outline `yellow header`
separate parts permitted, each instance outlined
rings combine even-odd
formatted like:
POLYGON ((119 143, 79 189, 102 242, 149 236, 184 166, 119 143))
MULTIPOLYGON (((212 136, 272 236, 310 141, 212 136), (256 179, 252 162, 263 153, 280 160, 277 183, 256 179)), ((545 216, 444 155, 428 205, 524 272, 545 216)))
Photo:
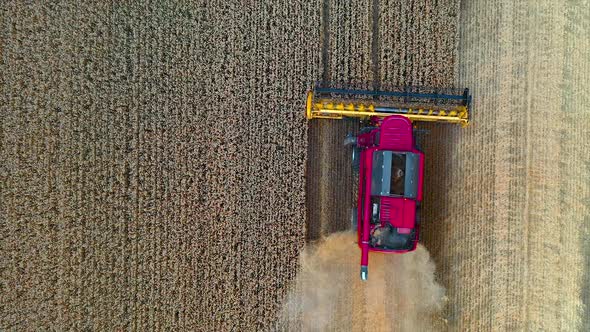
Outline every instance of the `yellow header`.
POLYGON ((332 119, 342 119, 343 117, 362 118, 366 118, 374 116, 381 117, 386 117, 395 114, 401 115, 406 117, 413 121, 443 122, 460 124, 464 127, 468 125, 469 121, 469 116, 467 106, 455 106, 451 109, 411 108, 391 108, 387 107, 388 112, 379 111, 386 108, 374 104, 350 103, 337 102, 333 100, 321 100, 314 103, 313 96, 313 92, 309 91, 307 96, 306 111, 306 117, 309 119, 319 118, 332 119))

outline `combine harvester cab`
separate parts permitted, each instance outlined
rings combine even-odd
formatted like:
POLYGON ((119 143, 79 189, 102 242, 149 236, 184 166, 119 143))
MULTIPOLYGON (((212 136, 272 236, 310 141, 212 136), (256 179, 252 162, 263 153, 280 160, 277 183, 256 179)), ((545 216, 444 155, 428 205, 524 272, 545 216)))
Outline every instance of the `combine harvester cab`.
POLYGON ((422 88, 403 87, 395 91, 348 90, 327 88, 318 88, 308 93, 306 115, 308 119, 318 118, 329 119, 356 118, 367 124, 356 136, 350 136, 345 139, 345 145, 351 145, 360 154, 353 153, 353 158, 360 158, 352 165, 358 165, 359 179, 357 208, 352 210, 358 237, 358 244, 361 250, 361 279, 368 280, 369 251, 388 253, 404 253, 416 250, 420 229, 420 208, 423 194, 424 163, 424 153, 417 148, 415 142, 413 121, 423 121, 453 123, 467 126, 469 122, 469 109, 471 98, 467 89, 462 91, 433 89, 426 91, 422 88))

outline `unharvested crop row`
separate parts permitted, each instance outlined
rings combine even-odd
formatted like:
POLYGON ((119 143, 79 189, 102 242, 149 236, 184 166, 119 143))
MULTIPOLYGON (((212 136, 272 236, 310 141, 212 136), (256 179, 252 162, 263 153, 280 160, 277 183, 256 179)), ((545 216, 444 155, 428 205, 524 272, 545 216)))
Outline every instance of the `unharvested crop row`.
POLYGON ((297 265, 297 257, 305 236, 304 186, 306 127, 302 114, 304 90, 316 79, 319 59, 317 2, 259 3, 250 8, 219 1, 179 7, 172 3, 98 6, 36 5, 30 8, 19 3, 7 4, 2 13, 2 81, 6 83, 2 103, 2 200, 2 280, 6 283, 0 327, 23 329, 151 329, 242 330, 267 329, 272 323, 297 265))
POLYGON ((428 0, 414 1, 382 0, 377 2, 379 7, 378 28, 378 39, 379 79, 384 88, 390 85, 405 85, 439 87, 453 87, 455 83, 455 63, 457 40, 457 26, 459 18, 459 1, 453 0, 438 1, 428 0))
MULTIPOLYGON (((342 144, 345 136, 358 130, 358 124, 350 121, 314 120, 309 123, 307 178, 308 239, 314 239, 336 231, 350 228, 350 210, 353 206, 352 174, 350 164, 350 150, 345 149, 342 144)), ((347 2, 327 1, 322 12, 322 61, 321 66, 322 80, 320 84, 350 88, 366 88, 372 86, 371 51, 371 7, 368 0, 347 2)))

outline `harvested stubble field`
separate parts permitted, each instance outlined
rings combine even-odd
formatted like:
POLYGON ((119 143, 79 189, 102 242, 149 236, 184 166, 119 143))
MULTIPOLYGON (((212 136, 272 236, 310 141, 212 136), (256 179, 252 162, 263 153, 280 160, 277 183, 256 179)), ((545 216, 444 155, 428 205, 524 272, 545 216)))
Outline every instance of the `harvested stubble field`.
POLYGON ((446 316, 450 325, 460 330, 507 330, 590 331, 590 247, 589 243, 590 213, 590 49, 590 5, 589 1, 543 2, 530 0, 514 3, 507 1, 466 1, 461 4, 457 58, 458 71, 457 84, 471 88, 474 96, 473 126, 466 130, 444 127, 431 141, 429 174, 427 186, 432 189, 425 198, 428 218, 423 244, 433 253, 441 283, 447 288, 449 300, 446 316))
MULTIPOLYGON (((187 4, 141 1, 133 5, 3 2, 0 8, 0 112, 0 328, 4 330, 262 330, 286 328, 278 318, 289 287, 304 285, 310 274, 304 266, 327 266, 320 256, 303 256, 299 281, 295 279, 304 242, 346 228, 353 199, 347 154, 341 148, 342 137, 356 126, 352 123, 317 121, 308 127, 302 115, 305 90, 320 78, 366 88, 403 84, 471 87, 475 98, 473 126, 467 129, 428 125, 424 242, 436 265, 436 278, 446 289, 446 305, 440 314, 450 330, 589 330, 590 125, 589 4, 585 2, 556 3, 492 1, 403 1, 379 0, 266 2, 253 4, 206 1, 187 4)), ((386 274, 402 280, 407 260, 381 261, 381 282, 391 286, 386 274)), ((432 267, 422 249, 414 261, 427 272, 423 279, 433 292, 421 295, 441 294, 432 279, 432 267)), ((339 307, 330 322, 347 322, 359 304, 339 307)), ((326 323, 325 327, 362 329, 367 315, 347 324, 326 323)), ((349 254, 338 242, 319 248, 349 254)), ((292 331, 304 327, 296 318, 287 317, 292 331)), ((339 262, 345 271, 358 275, 347 261, 339 262)), ((335 295, 345 303, 356 299, 340 292, 335 295)), ((381 326, 404 329, 404 325, 397 322, 381 326)))

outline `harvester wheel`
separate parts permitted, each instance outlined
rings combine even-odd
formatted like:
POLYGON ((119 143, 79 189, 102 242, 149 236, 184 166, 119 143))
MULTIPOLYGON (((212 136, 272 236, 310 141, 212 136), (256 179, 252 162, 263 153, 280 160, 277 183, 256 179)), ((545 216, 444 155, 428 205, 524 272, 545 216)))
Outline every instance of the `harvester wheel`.
POLYGON ((357 142, 357 137, 351 134, 348 134, 344 140, 343 144, 345 145, 343 146, 349 146, 351 145, 356 146, 357 142))
POLYGON ((415 216, 415 222, 418 227, 421 223, 421 208, 418 204, 416 207, 415 216))
POLYGON ((355 174, 359 172, 360 166, 360 152, 361 154, 360 148, 356 147, 353 147, 352 154, 352 167, 353 171, 355 174))
POLYGON ((358 226, 357 215, 357 208, 351 208, 351 227, 352 231, 356 231, 358 226))
POLYGON ((352 146, 352 164, 353 172, 357 173, 359 171, 360 165, 360 150, 357 146, 358 141, 357 137, 351 134, 348 134, 344 140, 344 146, 352 146))

